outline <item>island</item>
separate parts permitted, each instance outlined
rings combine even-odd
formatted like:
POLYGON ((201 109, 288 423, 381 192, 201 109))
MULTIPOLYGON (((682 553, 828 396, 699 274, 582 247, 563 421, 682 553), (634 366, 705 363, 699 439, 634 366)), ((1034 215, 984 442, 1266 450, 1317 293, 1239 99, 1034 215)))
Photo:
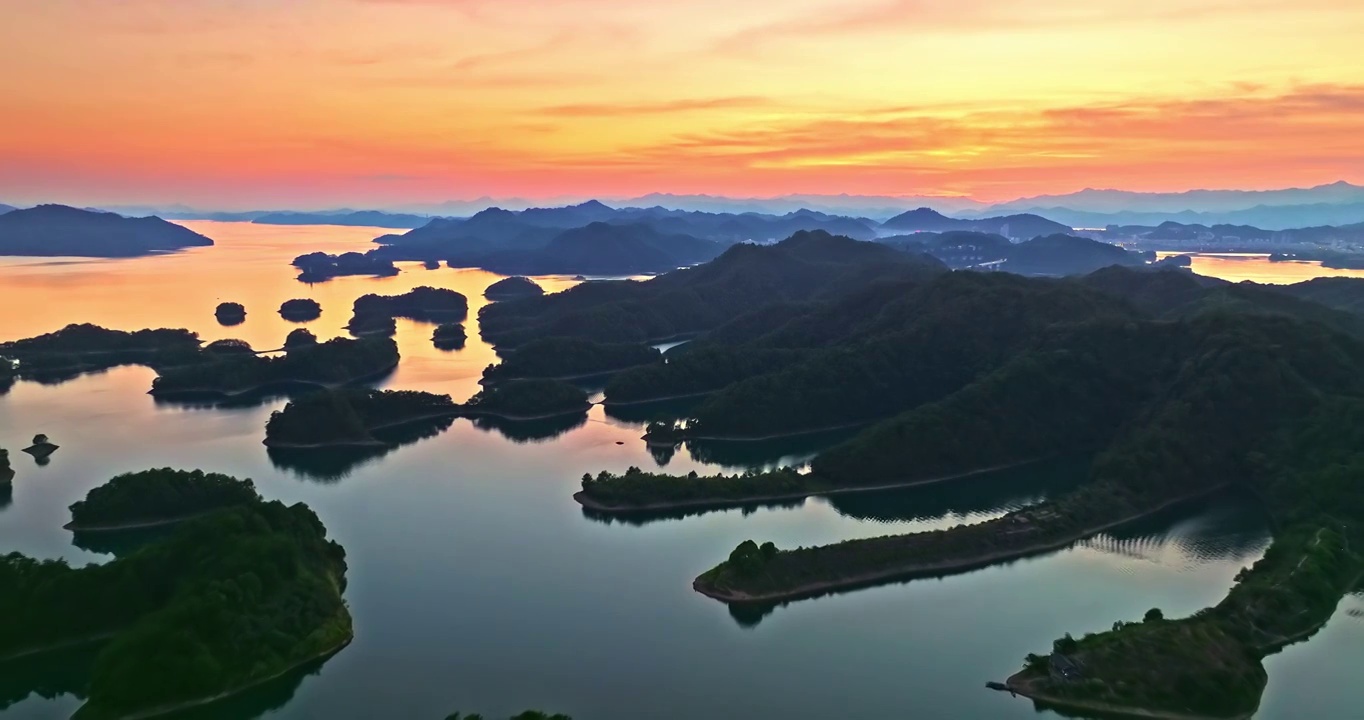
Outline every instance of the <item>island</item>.
POLYGON ((385 391, 357 388, 345 388, 313 394, 301 399, 289 402, 282 410, 273 412, 267 423, 264 444, 272 448, 384 447, 393 444, 375 437, 375 432, 406 425, 437 424, 441 420, 460 415, 463 409, 448 396, 414 391, 385 391))
POLYGON ((536 340, 506 352, 499 364, 490 365, 484 370, 481 382, 486 385, 518 378, 551 378, 564 380, 605 375, 640 366, 658 362, 661 358, 659 351, 648 345, 640 343, 601 343, 580 338, 560 337, 536 340))
POLYGON ((338 277, 359 275, 364 276, 387 277, 397 275, 399 271, 392 261, 370 253, 345 252, 339 255, 332 255, 322 252, 316 252, 296 257, 291 264, 301 271, 297 279, 302 282, 311 283, 322 282, 338 277))
POLYGON ((307 322, 319 318, 323 312, 321 306, 316 300, 308 299, 293 299, 283 302, 278 313, 286 320, 293 322, 307 322))
POLYGON ((352 640, 352 620, 342 596, 346 583, 345 551, 327 538, 323 524, 307 506, 256 501, 181 523, 169 537, 101 565, 74 568, 59 560, 36 560, 16 553, 0 557, 0 585, 4 585, 6 622, 0 625, 0 659, 27 658, 79 645, 101 643, 86 686, 86 701, 75 718, 151 718, 220 700, 337 653, 352 640))
POLYGON ((394 319, 399 317, 421 321, 443 323, 463 321, 467 315, 467 297, 455 291, 422 286, 401 295, 391 296, 367 294, 356 299, 353 305, 353 315, 347 327, 353 335, 380 334, 392 335, 396 330, 394 319))
POLYGON ((89 324, 71 324, 60 330, 35 337, 0 344, 0 360, 9 359, 11 371, 18 378, 48 381, 64 379, 125 364, 144 364, 156 368, 196 362, 199 358, 201 342, 196 334, 186 330, 143 330, 128 332, 108 329, 89 324))
POLYGON ((544 290, 536 283, 525 276, 513 276, 497 281, 484 290, 484 297, 493 301, 502 301, 513 300, 526 297, 534 297, 544 295, 544 290))
POLYGON ((487 417, 515 421, 536 420, 583 413, 591 406, 586 393, 581 389, 564 381, 544 379, 527 379, 523 380, 510 380, 482 390, 468 401, 463 408, 463 415, 471 417, 487 417))
POLYGON ((209 343, 202 348, 205 355, 215 356, 234 356, 238 357, 257 354, 253 347, 244 340, 232 338, 226 338, 209 343))
POLYGON ((317 337, 311 332, 303 328, 298 328, 293 330, 287 335, 282 347, 287 351, 310 347, 318 343, 317 337))
POLYGON ((105 258, 134 257, 213 245, 213 240, 186 228, 156 217, 130 218, 111 213, 80 209, 59 205, 42 205, 32 208, 0 213, 0 255, 55 257, 96 257, 105 258))
POLYGON ((11 486, 15 473, 10 464, 8 452, 5 448, 0 448, 0 491, 7 491, 11 486))
POLYGON ((395 368, 400 357, 396 343, 388 338, 368 338, 356 340, 337 338, 312 346, 292 349, 282 356, 224 356, 210 361, 161 370, 153 382, 151 394, 162 397, 199 397, 220 398, 278 389, 332 388, 382 376, 395 368))
POLYGON ((246 318, 246 311, 243 305, 233 302, 225 302, 219 304, 215 310, 215 317, 221 325, 228 326, 232 326, 240 324, 244 322, 246 318))
POLYGON ((70 505, 72 520, 64 528, 78 532, 106 532, 171 525, 229 507, 259 503, 261 499, 251 480, 242 480, 222 474, 161 468, 119 475, 88 493, 85 499, 70 505))
POLYGON ((31 445, 23 449, 24 452, 32 456, 39 461, 43 461, 57 450, 59 446, 51 442, 47 435, 39 433, 33 437, 31 445))
POLYGON ((464 347, 467 340, 467 334, 462 323, 446 323, 438 326, 433 332, 432 338, 434 346, 441 350, 456 350, 464 347))
POLYGON ((391 337, 396 334, 397 324, 394 317, 385 315, 367 315, 365 316, 354 316, 349 322, 346 327, 351 334, 357 337, 373 336, 384 337, 391 337))

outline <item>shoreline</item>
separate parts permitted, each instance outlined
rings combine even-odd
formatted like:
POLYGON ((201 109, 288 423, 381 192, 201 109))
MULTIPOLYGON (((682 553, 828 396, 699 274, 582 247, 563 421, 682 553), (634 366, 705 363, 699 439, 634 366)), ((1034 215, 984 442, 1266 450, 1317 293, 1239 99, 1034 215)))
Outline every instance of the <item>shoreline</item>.
POLYGON ((607 397, 602 400, 601 404, 605 407, 623 407, 652 404, 674 400, 687 399, 706 396, 716 393, 719 389, 710 390, 644 399, 624 401, 614 401, 607 397))
POLYGON ((721 590, 708 585, 703 574, 693 581, 693 590, 715 600, 734 605, 772 604, 818 596, 841 590, 849 590, 871 586, 900 579, 910 579, 925 575, 962 572, 985 567, 1001 562, 1024 558, 1061 549, 1092 536, 1154 515, 1179 505, 1211 495, 1228 487, 1230 483, 1223 483, 1202 491, 1165 502, 1157 506, 1117 520, 1084 529, 1055 540, 1013 549, 1003 550, 970 558, 943 561, 868 573, 840 579, 807 583, 785 590, 754 595, 749 593, 721 590))
POLYGON ((170 526, 209 515, 232 506, 223 506, 211 510, 164 519, 109 525, 77 526, 74 521, 63 525, 62 529, 78 533, 90 533, 113 532, 170 526))
POLYGON ((486 378, 481 378, 477 384, 484 387, 493 387, 501 383, 512 382, 519 380, 544 380, 569 381, 594 378, 620 373, 629 370, 652 365, 652 363, 641 363, 586 373, 545 377, 539 376, 517 376, 490 381, 486 378))
MULTIPOLYGON (((275 673, 212 696, 152 708, 128 714, 114 716, 116 720, 144 720, 207 705, 229 698, 270 682, 313 662, 330 658, 345 649, 354 639, 353 627, 337 645, 293 663, 275 673)), ((79 708, 73 718, 80 718, 79 708)))
POLYGON ((589 402, 578 408, 569 409, 536 415, 513 415, 492 411, 477 410, 465 408, 460 416, 472 419, 477 418, 490 418, 513 422, 524 422, 549 419, 588 412, 594 405, 589 402))
POLYGON ((261 393, 279 388, 288 389, 300 387, 315 389, 334 389, 381 378, 396 370, 400 361, 396 360, 381 369, 341 381, 327 382, 308 380, 287 379, 265 382, 243 389, 224 390, 220 388, 195 388, 163 390, 159 391, 154 387, 146 393, 155 397, 170 399, 180 397, 188 399, 208 397, 210 396, 221 399, 229 399, 261 393))
POLYGON ((1045 459, 1034 459, 999 465, 966 472, 918 480, 868 486, 834 487, 823 489, 816 488, 806 492, 781 493, 737 499, 704 499, 634 505, 606 505, 586 495, 584 491, 579 491, 573 495, 573 499, 586 508, 603 513, 626 515, 635 513, 665 512, 674 510, 715 509, 725 509, 757 503, 771 503, 825 496, 903 489, 933 485, 995 472, 1037 464, 1045 459))
POLYGON ((1131 706, 1127 706, 1057 697, 1033 690, 1030 683, 1021 676, 1027 671, 1020 671, 1007 679, 1004 685, 1009 692, 1058 708, 1078 710, 1152 720, 1250 720, 1258 709, 1245 713, 1229 716, 1192 715, 1167 711, 1152 710, 1131 706))
MULTIPOLYGON (((281 449, 363 448, 389 447, 390 444, 373 438, 362 440, 348 440, 332 442, 309 443, 274 442, 268 437, 261 442, 268 448, 281 449)), ((367 432, 381 431, 425 421, 460 417, 463 409, 457 405, 449 409, 384 423, 366 428, 367 432)))
POLYGON ((867 420, 811 429, 790 431, 760 436, 709 436, 705 435, 685 436, 673 444, 679 444, 692 441, 713 442, 728 442, 739 443, 760 442, 827 433, 857 428, 873 424, 880 420, 867 420))
POLYGON ((110 631, 42 646, 22 649, 8 655, 0 656, 0 664, 7 663, 19 659, 106 641, 116 636, 119 631, 110 631))

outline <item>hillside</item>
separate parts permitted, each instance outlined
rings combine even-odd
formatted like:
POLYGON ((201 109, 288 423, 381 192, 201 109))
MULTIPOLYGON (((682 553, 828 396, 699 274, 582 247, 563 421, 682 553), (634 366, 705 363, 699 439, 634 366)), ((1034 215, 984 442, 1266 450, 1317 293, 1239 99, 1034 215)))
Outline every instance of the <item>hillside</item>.
POLYGON ((971 219, 952 218, 925 207, 900 214, 882 223, 882 231, 907 232, 943 232, 956 230, 989 233, 1016 239, 1028 239, 1039 236, 1070 232, 1072 227, 1032 214, 1021 214, 971 219))
POLYGON ((906 254, 885 246, 808 231, 771 246, 735 245, 714 260, 697 267, 671 272, 648 281, 587 282, 561 293, 489 305, 480 310, 480 331, 484 338, 499 346, 515 346, 539 337, 577 337, 604 342, 638 342, 708 331, 757 308, 779 303, 837 296, 885 278, 928 278, 947 269, 933 258, 906 254))
POLYGON ((84 210, 58 205, 42 205, 37 207, 0 214, 0 255, 107 257, 131 257, 213 245, 212 239, 156 217, 130 218, 114 214, 84 210))
MULTIPOLYGON (((467 263, 498 273, 535 275, 556 274, 623 275, 650 272, 662 272, 712 259, 725 248, 721 244, 681 234, 664 234, 646 224, 615 225, 597 222, 583 227, 567 230, 555 236, 541 249, 495 253, 476 259, 469 259, 467 263)), ((452 264, 465 264, 451 259, 452 264)))

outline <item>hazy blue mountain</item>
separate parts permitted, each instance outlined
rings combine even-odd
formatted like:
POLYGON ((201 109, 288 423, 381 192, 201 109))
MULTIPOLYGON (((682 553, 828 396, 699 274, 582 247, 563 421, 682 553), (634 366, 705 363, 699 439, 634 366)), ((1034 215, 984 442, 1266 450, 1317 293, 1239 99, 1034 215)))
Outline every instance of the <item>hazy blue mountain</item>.
POLYGON ((286 211, 264 214, 256 217, 250 221, 257 224, 284 225, 318 225, 363 226, 389 228, 418 228, 430 222, 432 218, 428 216, 392 213, 371 210, 330 213, 315 213, 286 211))
POLYGON ((1364 203, 1364 187, 1341 182, 1307 188, 1295 188, 1261 191, 1227 190, 1195 190, 1173 193, 1147 193, 1110 189, 1088 189, 1064 195, 1046 195, 1024 198, 994 205, 982 210, 978 214, 1031 211, 1038 208, 1064 208, 1075 211, 1101 213, 1140 212, 1156 213, 1205 212, 1229 212, 1267 206, 1328 204, 1337 205, 1364 203))
POLYGON ((883 231, 908 232, 939 232, 959 230, 999 234, 1005 237, 1026 239, 1044 235, 1071 232, 1071 227, 1037 215, 1025 214, 968 219, 948 217, 929 208, 923 207, 898 215, 884 222, 881 227, 883 231))
POLYGON ((0 204, 0 214, 7 213, 18 209, 16 207, 4 204, 0 204))
POLYGON ((1001 269, 1015 274, 1056 276, 1083 275, 1112 265, 1141 266, 1147 263, 1141 255, 1111 244, 1064 234, 1055 234, 1037 238, 1014 245, 1009 249, 1007 259, 1001 269))
POLYGON ((157 217, 128 218, 112 213, 85 210, 58 205, 41 205, 34 208, 13 211, 0 215, 0 255, 111 257, 128 257, 214 244, 211 239, 157 217))
POLYGON ((1222 224, 1255 226, 1267 230, 1283 230, 1301 227, 1343 225, 1364 222, 1364 202, 1344 204, 1319 203, 1306 205, 1258 206, 1238 211, 1218 212, 1129 212, 1107 213, 1081 212, 1065 208, 1044 208, 1036 211, 1076 227, 1103 227, 1111 224, 1156 226, 1168 220, 1188 224, 1218 225, 1222 224))
POLYGON ((542 249, 498 253, 480 258, 471 264, 500 273, 537 275, 544 274, 623 275, 668 271, 709 260, 720 254, 728 245, 681 234, 665 234, 646 224, 615 224, 595 222, 582 227, 566 230, 552 238, 542 249))

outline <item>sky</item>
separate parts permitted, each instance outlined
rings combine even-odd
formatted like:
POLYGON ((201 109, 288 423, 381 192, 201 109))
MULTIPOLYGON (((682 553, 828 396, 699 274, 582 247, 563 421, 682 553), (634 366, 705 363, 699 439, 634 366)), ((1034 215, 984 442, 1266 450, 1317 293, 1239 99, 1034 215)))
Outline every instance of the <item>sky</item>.
POLYGON ((384 206, 482 197, 631 197, 657 191, 763 197, 791 194, 948 195, 992 201, 1093 187, 1172 192, 1196 187, 1262 189, 1364 180, 1364 4, 1361 0, 466 0, 0 0, 0 202, 179 203, 212 208, 384 206))

